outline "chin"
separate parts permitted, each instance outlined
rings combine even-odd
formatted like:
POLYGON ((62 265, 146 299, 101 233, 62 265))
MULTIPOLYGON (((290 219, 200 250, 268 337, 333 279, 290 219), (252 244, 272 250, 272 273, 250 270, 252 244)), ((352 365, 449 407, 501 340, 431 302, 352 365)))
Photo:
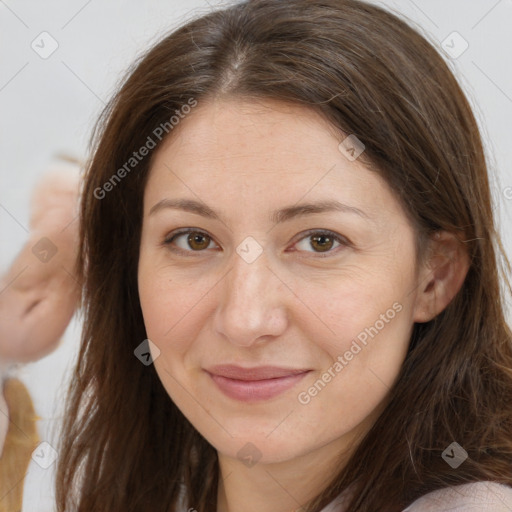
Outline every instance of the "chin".
POLYGON ((252 435, 247 431, 238 437, 233 431, 233 438, 225 439, 218 443, 213 443, 209 440, 210 444, 216 449, 220 456, 236 459, 240 461, 249 467, 256 464, 272 464, 284 462, 295 458, 308 451, 307 449, 297 444, 296 440, 289 436, 285 440, 277 436, 273 439, 266 434, 256 434, 252 435))

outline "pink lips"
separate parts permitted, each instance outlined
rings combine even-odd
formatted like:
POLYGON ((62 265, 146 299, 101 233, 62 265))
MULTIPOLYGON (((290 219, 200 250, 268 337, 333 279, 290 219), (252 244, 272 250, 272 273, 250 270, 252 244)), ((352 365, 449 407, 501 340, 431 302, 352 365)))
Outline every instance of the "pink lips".
POLYGON ((306 369, 296 369, 267 366, 263 366, 254 368, 244 368, 232 365, 219 365, 210 368, 206 371, 222 392, 229 397, 235 399, 242 401, 252 401, 269 399, 289 389, 299 382, 310 370, 306 369))

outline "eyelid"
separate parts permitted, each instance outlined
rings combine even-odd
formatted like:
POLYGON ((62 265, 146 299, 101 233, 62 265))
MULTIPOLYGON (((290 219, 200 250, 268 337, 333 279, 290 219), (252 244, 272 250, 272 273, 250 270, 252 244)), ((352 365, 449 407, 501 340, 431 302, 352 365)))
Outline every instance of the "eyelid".
MULTIPOLYGON (((313 228, 297 234, 296 240, 291 243, 294 245, 313 234, 327 235, 331 237, 341 245, 337 248, 325 252, 305 251, 315 255, 314 257, 328 257, 336 255, 340 247, 353 247, 352 241, 343 236, 330 230, 321 228, 313 228)), ((168 234, 164 239, 162 245, 166 246, 176 253, 194 257, 195 256, 200 256, 205 250, 198 251, 186 250, 175 247, 170 247, 172 242, 179 236, 184 234, 197 233, 207 236, 213 242, 218 245, 209 233, 199 228, 182 228, 168 234)), ((302 252, 295 250, 291 252, 302 252)))

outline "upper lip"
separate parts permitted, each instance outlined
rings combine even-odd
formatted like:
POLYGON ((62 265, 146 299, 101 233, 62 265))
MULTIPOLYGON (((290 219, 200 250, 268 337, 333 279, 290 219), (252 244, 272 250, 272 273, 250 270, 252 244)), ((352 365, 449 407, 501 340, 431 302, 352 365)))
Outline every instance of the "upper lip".
POLYGON ((205 369, 208 373, 238 380, 245 380, 249 381, 254 380, 261 380, 284 377, 307 372, 309 369, 301 369, 270 366, 262 366, 250 368, 244 368, 239 366, 227 364, 229 365, 218 365, 205 369))

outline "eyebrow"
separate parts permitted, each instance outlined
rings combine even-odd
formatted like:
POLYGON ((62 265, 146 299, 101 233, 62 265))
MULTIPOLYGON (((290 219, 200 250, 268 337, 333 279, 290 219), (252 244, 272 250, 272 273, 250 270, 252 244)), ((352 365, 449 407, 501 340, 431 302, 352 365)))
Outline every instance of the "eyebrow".
MULTIPOLYGON (((347 205, 334 200, 330 200, 313 203, 308 203, 290 206, 272 212, 270 216, 270 221, 275 224, 282 223, 301 216, 335 211, 357 215, 367 220, 371 220, 369 216, 364 212, 356 207, 347 205)), ((192 213, 208 218, 216 220, 223 221, 220 215, 204 203, 189 199, 170 199, 166 198, 155 204, 149 211, 149 215, 168 208, 186 211, 192 213)))

